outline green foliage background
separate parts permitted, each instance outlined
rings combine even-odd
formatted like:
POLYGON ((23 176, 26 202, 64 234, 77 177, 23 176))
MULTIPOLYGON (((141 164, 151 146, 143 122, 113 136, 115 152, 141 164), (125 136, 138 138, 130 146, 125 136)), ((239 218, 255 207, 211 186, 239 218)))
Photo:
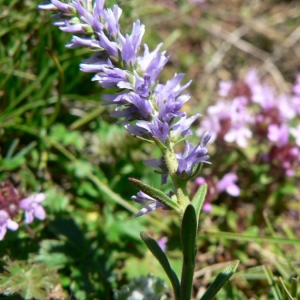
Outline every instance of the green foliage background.
MULTIPOLYGON (((60 283, 62 293, 76 299, 112 299, 112 289, 119 289, 136 277, 153 273, 160 278, 167 279, 140 239, 139 232, 145 230, 157 239, 168 235, 168 251, 174 268, 180 273, 179 222, 174 214, 160 211, 138 219, 133 218, 139 207, 129 199, 137 192, 128 182, 127 177, 136 177, 151 185, 160 187, 160 177, 143 164, 143 160, 160 156, 152 146, 143 144, 128 135, 122 127, 109 117, 109 108, 101 106, 101 88, 90 80, 92 75, 79 72, 79 63, 91 54, 85 49, 68 50, 64 46, 72 37, 52 26, 51 13, 37 11, 35 1, 14 1, 0 0, 0 160, 0 180, 11 179, 25 195, 43 190, 48 195, 45 204, 47 219, 43 222, 35 221, 30 227, 23 225, 17 232, 9 232, 0 244, 1 266, 9 272, 1 276, 0 293, 7 294, 7 278, 17 270, 48 272, 52 283, 42 282, 46 296, 60 283)), ((203 112, 206 105, 215 101, 218 80, 238 77, 253 65, 280 89, 289 89, 300 66, 299 57, 300 50, 299 39, 293 37, 300 23, 300 4, 296 1, 210 1, 202 5, 181 1, 151 1, 131 0, 118 2, 123 9, 122 22, 126 32, 130 31, 132 22, 138 17, 146 26, 145 42, 153 49, 161 40, 172 57, 161 77, 162 81, 171 78, 175 72, 186 72, 186 79, 195 79, 189 92, 194 96, 185 110, 203 112), (231 32, 241 35, 237 42, 232 42, 231 32)), ((242 213, 225 199, 219 199, 220 205, 209 215, 202 216, 195 282, 195 296, 205 289, 215 273, 229 260, 241 259, 241 270, 219 295, 218 299, 279 299, 281 294, 288 297, 283 288, 292 289, 299 271, 299 233, 287 218, 288 206, 275 200, 285 193, 294 195, 292 203, 299 211, 299 186, 286 186, 266 202, 263 195, 269 180, 263 181, 264 166, 254 166, 257 185, 255 199, 245 190, 245 201, 249 204, 245 208, 242 227, 238 226, 242 213), (276 286, 275 276, 284 278, 284 285, 276 286), (261 211, 257 215, 246 212, 261 211)), ((243 155, 229 154, 224 166, 243 161, 243 155)), ((23 288, 29 285, 23 277, 20 289, 14 290, 25 299, 31 299, 23 288)), ((112 6, 114 2, 109 0, 106 6, 112 6)), ((213 166, 216 173, 220 166, 213 166)), ((162 189, 169 191, 168 184, 162 189)), ((246 173, 249 166, 244 164, 246 173)))

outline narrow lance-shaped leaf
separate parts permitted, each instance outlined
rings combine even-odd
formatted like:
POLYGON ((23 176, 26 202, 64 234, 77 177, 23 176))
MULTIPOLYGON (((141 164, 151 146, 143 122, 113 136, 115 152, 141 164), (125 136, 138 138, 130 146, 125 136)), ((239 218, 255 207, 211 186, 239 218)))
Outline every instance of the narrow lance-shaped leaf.
POLYGON ((167 257, 156 241, 145 232, 141 232, 141 237, 149 249, 159 262, 165 271, 168 277, 171 282, 174 292, 175 299, 177 300, 181 299, 179 297, 180 285, 179 280, 176 274, 171 267, 167 257))
POLYGON ((195 264, 196 246, 197 224, 197 219, 195 210, 194 206, 190 204, 187 207, 183 216, 181 227, 181 239, 183 255, 183 262, 181 282, 181 288, 180 295, 182 300, 189 299, 191 298, 191 292, 193 280, 194 270, 195 264))
POLYGON ((206 183, 202 185, 201 185, 197 191, 191 203, 194 207, 196 212, 197 223, 197 227, 198 229, 199 222, 199 218, 202 207, 205 200, 205 198, 207 191, 207 185, 206 183))
POLYGON ((235 261, 224 269, 223 271, 219 273, 213 282, 205 293, 200 299, 201 300, 209 300, 213 298, 218 292, 227 282, 231 276, 235 273, 239 263, 238 259, 237 261, 235 261))

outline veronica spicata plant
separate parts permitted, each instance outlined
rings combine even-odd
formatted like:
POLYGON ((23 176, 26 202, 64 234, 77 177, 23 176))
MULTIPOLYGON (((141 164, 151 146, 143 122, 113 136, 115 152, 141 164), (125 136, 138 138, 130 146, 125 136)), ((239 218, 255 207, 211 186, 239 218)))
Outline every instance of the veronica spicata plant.
MULTIPOLYGON (((145 142, 155 144, 161 151, 161 158, 149 160, 145 162, 148 166, 158 169, 162 177, 162 185, 170 176, 174 189, 167 194, 134 178, 129 179, 140 191, 132 199, 144 206, 136 216, 140 216, 159 208, 175 210, 182 222, 181 231, 181 239, 183 254, 182 276, 180 281, 171 267, 165 254, 156 241, 144 232, 140 234, 145 243, 162 265, 172 283, 175 299, 180 300, 190 299, 195 261, 195 244, 199 215, 206 192, 206 185, 202 185, 191 202, 187 185, 188 181, 196 177, 200 170, 202 163, 210 163, 206 145, 212 134, 208 131, 203 133, 198 144, 194 146, 186 138, 192 134, 190 127, 193 122, 200 117, 200 113, 188 118, 186 113, 181 111, 183 104, 189 100, 190 96, 182 92, 191 84, 180 85, 185 74, 175 74, 172 79, 163 84, 158 81, 158 77, 169 59, 165 52, 160 52, 161 44, 151 51, 145 43, 140 54, 142 38, 146 27, 138 20, 134 22, 131 33, 123 35, 119 22, 122 11, 118 4, 111 8, 104 8, 105 0, 85 0, 63 1, 53 0, 38 6, 41 9, 54 11, 54 25, 58 26, 60 30, 74 34, 71 42, 66 45, 67 48, 85 47, 90 49, 93 53, 89 59, 84 60, 80 66, 81 71, 95 74, 92 80, 97 82, 105 89, 111 89, 110 93, 101 95, 105 105, 115 105, 115 110, 110 114, 124 125, 125 129, 133 136, 145 142), (183 153, 177 153, 174 148, 178 144, 184 141, 185 147, 183 153)), ((233 273, 237 266, 236 261, 219 276, 201 299, 211 299, 233 273)))

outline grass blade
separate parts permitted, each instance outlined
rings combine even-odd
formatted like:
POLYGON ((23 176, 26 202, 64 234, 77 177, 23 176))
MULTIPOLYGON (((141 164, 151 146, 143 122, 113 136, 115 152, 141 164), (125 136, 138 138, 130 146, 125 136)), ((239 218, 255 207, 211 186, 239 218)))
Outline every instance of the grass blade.
POLYGON ((226 283, 233 274, 235 273, 239 263, 239 261, 235 261, 227 267, 221 272, 219 273, 213 282, 205 293, 201 298, 200 300, 209 300, 213 298, 217 293, 226 283))

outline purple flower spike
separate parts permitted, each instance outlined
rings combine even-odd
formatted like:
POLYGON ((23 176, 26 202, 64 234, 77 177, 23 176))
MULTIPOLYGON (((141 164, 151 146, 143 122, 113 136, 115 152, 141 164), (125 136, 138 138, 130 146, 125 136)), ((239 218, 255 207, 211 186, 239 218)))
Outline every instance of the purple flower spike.
POLYGON ((18 229, 19 225, 14 221, 10 219, 8 213, 4 210, 0 210, 0 239, 1 241, 4 237, 7 231, 7 228, 14 231, 18 229))
POLYGON ((44 209, 40 204, 40 203, 44 201, 46 197, 44 193, 40 193, 33 195, 20 201, 20 208, 25 211, 25 222, 28 224, 32 223, 34 219, 34 217, 40 220, 44 220, 46 216, 46 213, 44 209))
MULTIPOLYGON (((176 170, 178 176, 185 180, 192 178, 196 171, 192 169, 203 162, 208 163, 208 151, 205 145, 211 138, 211 133, 205 133, 196 148, 186 141, 184 153, 174 154, 173 147, 192 133, 190 126, 201 114, 196 114, 188 118, 186 113, 182 111, 183 106, 190 98, 189 94, 182 92, 190 86, 191 80, 181 86, 184 74, 175 74, 172 79, 163 84, 158 81, 158 76, 168 61, 170 56, 165 56, 166 51, 159 52, 162 45, 158 45, 154 51, 150 52, 148 46, 144 44, 144 54, 139 54, 145 29, 144 25, 138 20, 134 22, 131 33, 122 33, 119 21, 122 11, 116 4, 112 9, 104 7, 105 0, 60 0, 53 0, 52 3, 60 12, 55 15, 55 25, 59 26, 61 30, 71 32, 76 35, 66 47, 73 48, 82 46, 94 51, 94 55, 80 64, 81 71, 94 73, 92 81, 96 81, 105 89, 113 89, 102 96, 105 105, 115 105, 115 110, 109 114, 113 117, 120 119, 117 123, 122 123, 129 133, 136 137, 156 144, 162 151, 163 158, 148 160, 146 164, 156 168, 160 168, 159 172, 162 176, 162 184, 166 182, 168 175, 176 170)), ((32 222, 34 216, 45 218, 45 212, 38 202, 29 197, 22 204, 26 213, 26 219, 28 223, 32 222)), ((145 206, 136 216, 143 215, 159 207, 167 208, 163 204, 140 192, 132 198, 145 206)), ((188 195, 181 195, 178 201, 183 203, 188 200, 188 195)), ((175 186, 177 178, 172 175, 172 180, 175 186)), ((50 6, 45 9, 54 9, 50 6)), ((155 199, 161 199, 152 195, 155 199)))

